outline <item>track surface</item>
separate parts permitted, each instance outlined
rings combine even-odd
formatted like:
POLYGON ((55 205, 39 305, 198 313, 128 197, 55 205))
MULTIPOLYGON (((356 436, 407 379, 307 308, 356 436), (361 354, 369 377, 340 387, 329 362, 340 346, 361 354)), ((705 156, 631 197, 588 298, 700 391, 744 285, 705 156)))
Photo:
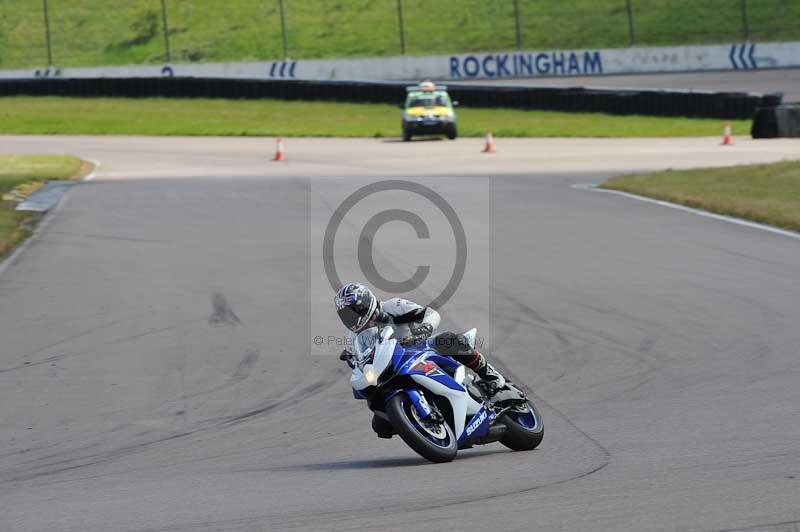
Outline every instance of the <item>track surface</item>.
POLYGON ((493 84, 502 85, 570 87, 581 86, 597 88, 644 88, 739 92, 754 92, 759 93, 780 92, 784 93, 784 102, 800 102, 800 69, 775 69, 775 70, 674 73, 631 75, 587 76, 520 79, 487 81, 483 80, 474 82, 478 84, 493 84))
MULTIPOLYGON (((271 140, 182 139, 2 137, 0 143, 9 152, 72 152, 104 162, 96 181, 74 187, 51 222, 0 279, 0 531, 106 531, 425 530, 442 527, 470 530, 793 530, 800 519, 800 241, 610 195, 572 189, 571 184, 598 180, 619 169, 776 160, 800 153, 799 141, 739 142, 732 149, 719 148, 717 139, 626 141, 503 140, 494 156, 477 154, 481 141, 393 143, 356 140, 289 140, 290 164, 266 163, 271 140), (345 177, 446 174, 491 176, 495 358, 536 393, 548 428, 543 445, 532 453, 510 453, 498 444, 463 452, 453 464, 427 465, 398 440, 380 441, 371 434, 368 411, 350 396, 346 373, 338 359, 308 355, 309 195, 333 191, 345 177), (309 188, 309 175, 326 176, 321 185, 309 188)), ((424 180, 469 201, 457 177, 424 180)), ((460 301, 457 295, 447 313, 457 319, 485 301, 460 301)), ((399 255, 412 251, 413 240, 396 242, 399 255)), ((333 314, 325 327, 337 331, 333 314)))

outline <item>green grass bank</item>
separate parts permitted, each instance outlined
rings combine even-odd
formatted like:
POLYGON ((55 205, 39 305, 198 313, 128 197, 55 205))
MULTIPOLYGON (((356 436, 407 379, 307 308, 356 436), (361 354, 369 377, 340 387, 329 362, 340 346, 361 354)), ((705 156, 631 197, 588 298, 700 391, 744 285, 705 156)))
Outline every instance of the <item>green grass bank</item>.
POLYGON ((772 164, 740 166, 727 168, 706 168, 680 171, 670 170, 653 173, 621 176, 610 179, 601 187, 654 198, 725 215, 729 215, 800 232, 800 160, 772 164))
MULTIPOLYGON (((519 18, 519 47, 527 49, 595 48, 741 42, 744 38, 742 2, 738 0, 630 0, 630 13, 625 0, 435 0, 400 0, 406 54, 421 55, 507 50, 517 48, 517 13, 519 18)), ((162 63, 167 61, 161 0, 62 0, 50 1, 48 11, 53 64, 62 67, 162 63)), ((279 0, 165 0, 166 20, 173 63, 267 60, 284 58, 279 0)), ((299 59, 397 55, 401 53, 398 2, 385 0, 283 0, 289 56, 299 59)), ((44 2, 31 0, 0 0, 0 68, 39 67, 47 64, 44 2)), ((800 40, 800 2, 793 0, 749 0, 746 5, 750 41, 800 40)))
MULTIPOLYGON (((363 104, 266 100, 73 98, 51 97, 0 97, 0 134, 99 134, 168 135, 398 137, 400 133, 400 111, 396 106, 385 104, 363 104)), ((501 137, 669 137, 722 135, 722 121, 713 119, 691 119, 675 117, 623 116, 586 113, 458 108, 459 136, 483 136, 488 129, 501 137)), ((750 120, 731 121, 734 135, 749 134, 750 120)))

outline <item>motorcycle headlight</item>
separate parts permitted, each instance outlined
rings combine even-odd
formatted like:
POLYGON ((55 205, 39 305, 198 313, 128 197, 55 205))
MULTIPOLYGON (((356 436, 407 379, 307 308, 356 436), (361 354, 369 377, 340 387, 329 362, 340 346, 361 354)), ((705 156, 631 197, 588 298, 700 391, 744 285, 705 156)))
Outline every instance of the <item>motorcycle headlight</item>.
POLYGON ((371 364, 366 364, 363 368, 363 373, 364 377, 368 384, 375 386, 378 380, 378 375, 373 365, 371 364))

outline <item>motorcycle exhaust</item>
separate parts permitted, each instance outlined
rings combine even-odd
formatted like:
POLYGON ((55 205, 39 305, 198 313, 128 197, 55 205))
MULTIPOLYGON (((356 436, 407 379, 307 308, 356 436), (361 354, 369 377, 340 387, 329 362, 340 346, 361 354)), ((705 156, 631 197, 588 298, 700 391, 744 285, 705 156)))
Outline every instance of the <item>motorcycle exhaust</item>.
POLYGON ((501 439, 507 430, 506 426, 502 424, 497 424, 490 427, 488 431, 485 435, 475 439, 473 443, 480 445, 486 444, 498 441, 501 439))

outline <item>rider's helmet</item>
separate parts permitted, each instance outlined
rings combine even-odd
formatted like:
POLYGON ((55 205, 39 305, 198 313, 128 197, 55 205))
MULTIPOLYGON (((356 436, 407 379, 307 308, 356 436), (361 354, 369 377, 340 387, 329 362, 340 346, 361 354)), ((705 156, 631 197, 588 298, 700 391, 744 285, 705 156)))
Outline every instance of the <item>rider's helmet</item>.
POLYGON ((376 310, 378 303, 377 299, 371 291, 365 285, 358 283, 348 283, 341 287, 335 297, 335 303, 338 315, 346 327, 354 332, 359 332, 365 327, 372 317, 376 310))

